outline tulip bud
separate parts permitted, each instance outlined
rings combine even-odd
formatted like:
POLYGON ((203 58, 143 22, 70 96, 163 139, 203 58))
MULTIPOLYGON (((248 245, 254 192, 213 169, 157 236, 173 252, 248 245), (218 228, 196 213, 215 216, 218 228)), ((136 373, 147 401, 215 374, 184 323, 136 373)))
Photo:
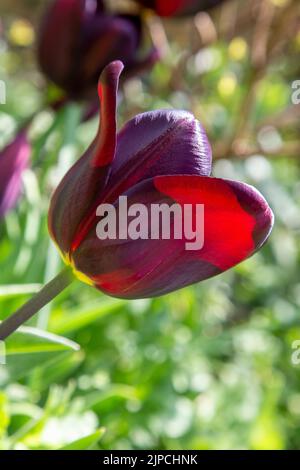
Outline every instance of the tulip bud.
POLYGON ((54 0, 44 18, 41 29, 38 46, 38 57, 41 69, 47 77, 66 92, 69 97, 75 99, 88 98, 94 95, 100 73, 109 62, 118 59, 122 60, 126 67, 126 74, 131 75, 151 67, 157 59, 158 55, 156 50, 152 50, 146 58, 138 59, 138 53, 142 37, 142 25, 139 17, 131 15, 113 15, 106 12, 101 1, 91 0, 54 0))
POLYGON ((0 152, 0 219, 10 210, 14 207, 20 195, 22 184, 22 179, 21 179, 23 171, 27 168, 31 150, 26 134, 26 130, 22 130, 9 145, 0 152))
MULTIPOLYGON (((118 60, 105 68, 99 81, 99 93, 101 104, 101 116, 98 134, 88 150, 67 173, 53 195, 49 213, 49 230, 66 263, 72 266, 75 274, 81 279, 110 295, 123 298, 140 298, 158 296, 211 277, 228 269, 250 256, 264 244, 272 228, 273 213, 259 191, 243 183, 211 177, 211 149, 204 130, 200 123, 189 112, 172 110, 159 110, 139 115, 129 121, 117 134, 116 127, 116 97, 119 79, 123 66, 118 60), (188 204, 193 210, 201 204, 204 208, 204 246, 192 252, 186 249, 187 236, 185 232, 181 238, 144 238, 134 239, 118 234, 116 238, 99 239, 97 232, 98 208, 103 204, 114 205, 120 225, 123 216, 121 203, 125 199, 130 207, 138 203, 150 211, 154 204, 179 205, 183 210, 188 204)), ((140 225, 147 226, 148 220, 147 214, 140 225)))
POLYGON ((220 4, 226 0, 174 0, 170 1, 162 0, 135 0, 139 3, 146 7, 154 10, 158 15, 163 17, 180 16, 191 15, 196 13, 200 11, 206 11, 220 4))

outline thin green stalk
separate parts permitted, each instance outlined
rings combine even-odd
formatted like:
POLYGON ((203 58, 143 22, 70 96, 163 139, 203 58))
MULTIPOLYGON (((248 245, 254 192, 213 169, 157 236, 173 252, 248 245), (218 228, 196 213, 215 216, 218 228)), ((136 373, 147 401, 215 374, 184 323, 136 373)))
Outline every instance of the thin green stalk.
POLYGON ((24 305, 0 324, 0 340, 4 340, 34 315, 43 307, 46 305, 71 284, 74 279, 73 273, 70 268, 66 268, 59 273, 56 277, 47 284, 33 297, 24 305))

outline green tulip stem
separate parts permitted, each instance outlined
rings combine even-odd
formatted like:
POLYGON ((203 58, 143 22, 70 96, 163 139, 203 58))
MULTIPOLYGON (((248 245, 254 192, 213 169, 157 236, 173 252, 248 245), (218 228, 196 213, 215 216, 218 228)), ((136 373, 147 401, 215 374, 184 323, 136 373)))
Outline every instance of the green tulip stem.
POLYGON ((0 340, 4 340, 14 332, 41 309, 51 301, 72 283, 74 279, 74 276, 70 268, 65 268, 53 279, 48 283, 33 297, 25 304, 9 317, 0 323, 0 340))

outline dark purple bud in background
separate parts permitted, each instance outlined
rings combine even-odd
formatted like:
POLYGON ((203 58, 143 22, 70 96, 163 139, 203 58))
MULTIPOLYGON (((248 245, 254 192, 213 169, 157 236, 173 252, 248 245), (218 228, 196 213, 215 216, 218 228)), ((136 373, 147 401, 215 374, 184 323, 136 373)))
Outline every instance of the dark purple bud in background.
POLYGON ((4 148, 0 153, 0 219, 10 210, 15 206, 20 195, 22 184, 22 173, 27 168, 31 151, 31 148, 26 135, 26 130, 22 130, 9 145, 4 148))
POLYGON ((180 16, 191 15, 196 13, 200 11, 205 11, 210 9, 224 2, 226 0, 161 0, 135 0, 139 3, 145 7, 153 9, 158 15, 163 17, 180 16))
POLYGON ((102 1, 90 0, 55 0, 51 5, 43 20, 38 45, 38 58, 41 69, 48 79, 64 90, 68 96, 75 99, 88 98, 96 95, 98 77, 106 65, 114 60, 121 59, 125 66, 125 75, 132 75, 152 66, 158 58, 157 50, 151 50, 146 57, 139 58, 139 51, 142 40, 142 24, 139 16, 131 15, 114 15, 106 12, 102 1))

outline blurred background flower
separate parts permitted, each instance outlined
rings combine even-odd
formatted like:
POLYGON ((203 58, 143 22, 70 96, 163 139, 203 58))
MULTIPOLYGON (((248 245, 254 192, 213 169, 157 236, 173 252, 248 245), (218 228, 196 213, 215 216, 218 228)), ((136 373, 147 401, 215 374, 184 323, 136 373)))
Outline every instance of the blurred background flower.
POLYGON ((163 17, 180 16, 191 15, 196 13, 200 11, 205 11, 211 9, 226 0, 174 0, 170 1, 162 0, 135 0, 144 6, 152 9, 159 15, 163 17))
POLYGON ((104 67, 110 62, 117 59, 122 60, 125 66, 125 75, 133 75, 151 67, 157 59, 157 52, 153 50, 142 58, 139 54, 142 40, 142 24, 140 16, 111 14, 106 11, 102 0, 54 0, 50 5, 43 19, 38 43, 38 58, 41 69, 47 77, 64 90, 69 98, 85 98, 95 96, 97 82, 100 74, 104 67))
POLYGON ((0 219, 10 210, 15 206, 20 195, 22 187, 22 177, 23 171, 27 168, 31 151, 30 145, 27 136, 27 130, 22 130, 17 135, 13 141, 0 152, 0 219))

